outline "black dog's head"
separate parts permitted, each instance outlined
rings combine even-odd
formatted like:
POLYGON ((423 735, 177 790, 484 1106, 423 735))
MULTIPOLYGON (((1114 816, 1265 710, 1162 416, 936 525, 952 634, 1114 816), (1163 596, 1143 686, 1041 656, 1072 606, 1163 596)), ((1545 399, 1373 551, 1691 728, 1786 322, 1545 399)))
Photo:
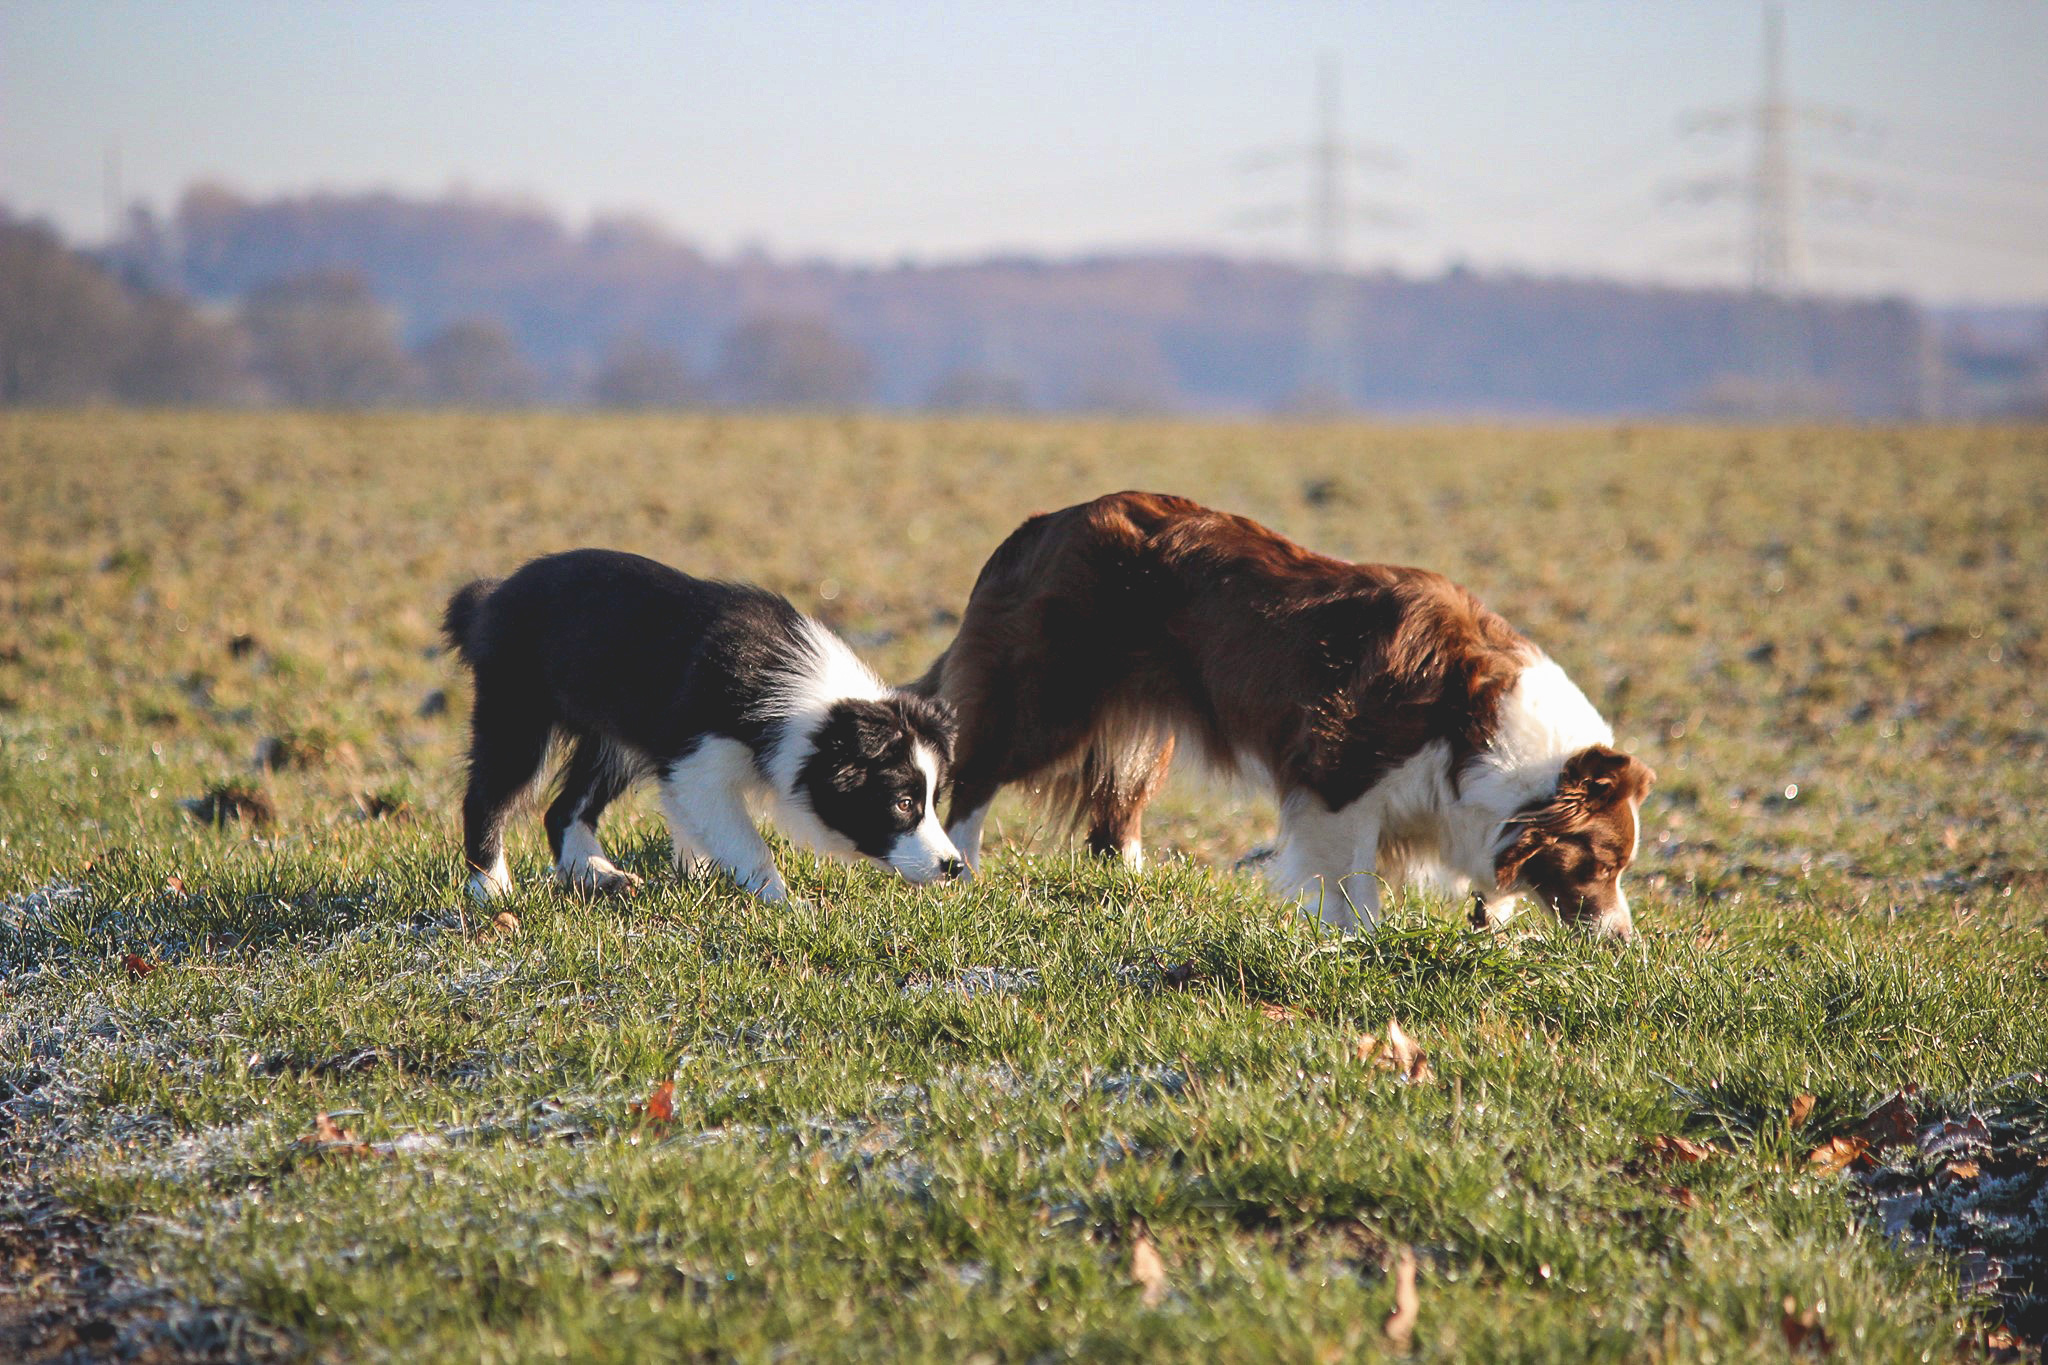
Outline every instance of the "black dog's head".
POLYGON ((877 700, 843 700, 833 704, 811 734, 811 753, 796 775, 796 785, 821 823, 850 842, 859 854, 890 867, 915 883, 964 875, 965 867, 939 820, 936 802, 950 764, 957 723, 950 707, 943 702, 897 691, 877 700))

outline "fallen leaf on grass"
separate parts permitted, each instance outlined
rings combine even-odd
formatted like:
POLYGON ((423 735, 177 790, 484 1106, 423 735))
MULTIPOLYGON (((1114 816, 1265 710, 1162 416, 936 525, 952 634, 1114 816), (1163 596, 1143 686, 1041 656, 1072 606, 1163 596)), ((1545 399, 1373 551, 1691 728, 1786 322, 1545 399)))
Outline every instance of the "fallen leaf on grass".
POLYGON ((1914 1141, 1916 1133, 1916 1119, 1909 1102, 1918 1089, 1916 1085, 1899 1092, 1867 1113, 1850 1130, 1850 1135, 1862 1139, 1874 1151, 1881 1151, 1888 1147, 1914 1141))
POLYGON ((296 1139, 299 1146, 309 1149, 317 1155, 357 1157, 372 1155, 375 1150, 369 1143, 361 1141, 351 1130, 341 1127, 324 1111, 316 1115, 314 1132, 296 1139))
POLYGON ((1971 1114, 1966 1121, 1959 1122, 1953 1119, 1945 1119, 1938 1126, 1920 1134, 1917 1140, 1923 1152, 1930 1157, 1944 1157, 1963 1154, 1973 1148, 1988 1148, 1991 1144, 1990 1130, 1980 1115, 1971 1114))
POLYGON ((1797 1311, 1796 1300, 1790 1296, 1783 1298, 1780 1327, 1789 1351, 1796 1354, 1803 1349, 1810 1348, 1822 1357, 1833 1354, 1834 1346, 1825 1328, 1819 1324, 1819 1306, 1807 1308, 1803 1313, 1797 1311))
POLYGON ((1944 1173, 1959 1181, 1977 1180, 1981 1174, 1981 1170, 1977 1162, 1965 1160, 1963 1161, 1952 1161, 1945 1164, 1942 1169, 1944 1173))
POLYGON ((1412 1083, 1426 1082, 1434 1077, 1425 1052, 1401 1028, 1397 1022, 1390 1019, 1384 1039, 1374 1034, 1360 1035, 1354 1043, 1354 1056, 1359 1062, 1377 1066, 1393 1072, 1412 1083))
POLYGON ((1156 1307, 1167 1298, 1170 1288, 1165 1265, 1148 1233, 1142 1230, 1133 1229, 1130 1278, 1141 1290, 1141 1301, 1147 1307, 1156 1307))
POLYGON ((676 1115, 675 1102, 675 1084, 673 1080, 666 1080, 654 1087, 647 1101, 632 1103, 629 1107, 633 1113, 642 1115, 650 1122, 665 1124, 672 1123, 676 1115))
POLYGON ((1808 1164, 1820 1175, 1833 1175, 1869 1159, 1870 1144, 1858 1136, 1837 1136, 1813 1149, 1807 1157, 1808 1164))
POLYGON ((1668 1184, 1661 1184, 1655 1187, 1657 1191, 1685 1209, 1696 1208, 1700 1202, 1697 1193, 1688 1187, 1668 1184))
POLYGON ((134 953, 129 953, 122 960, 131 979, 139 980, 158 970, 158 964, 153 963, 134 953))
MULTIPOLYGON (((1807 1161, 1819 1174, 1835 1174, 1855 1166, 1867 1167, 1874 1164, 1876 1155, 1891 1147, 1916 1142, 1916 1120, 1909 1101, 1917 1092, 1917 1086, 1908 1086, 1868 1112, 1845 1132, 1827 1140, 1809 1153, 1807 1161)), ((1956 1125, 1959 1135, 1964 1126, 1956 1125)))
POLYGON ((1297 1012, 1283 1005, 1271 1002, 1265 1002, 1260 1005, 1260 1014, 1269 1021, 1277 1023, 1291 1021, 1302 1018, 1297 1012))
POLYGON ((1412 1247, 1403 1246, 1398 1252, 1394 1267, 1395 1307, 1383 1326, 1383 1333, 1390 1345, 1398 1352, 1406 1353, 1410 1348, 1419 1313, 1419 1299, 1416 1287, 1416 1258, 1412 1247))
POLYGON ((1789 1126, 1794 1129, 1801 1127, 1810 1116, 1815 1104, 1815 1096, 1809 1093, 1801 1093, 1792 1100, 1788 1111, 1789 1126))
POLYGON ((1719 1154, 1719 1150, 1711 1143, 1702 1143, 1679 1136, 1664 1135, 1644 1140, 1642 1145, 1646 1155, 1659 1160, 1689 1164, 1699 1164, 1719 1154))
POLYGON ((521 931, 521 923, 517 916, 508 911, 501 911, 492 919, 492 928, 499 934, 509 937, 517 937, 521 931))
POLYGON ((181 877, 174 875, 166 879, 162 889, 168 894, 180 896, 184 895, 187 889, 181 877))

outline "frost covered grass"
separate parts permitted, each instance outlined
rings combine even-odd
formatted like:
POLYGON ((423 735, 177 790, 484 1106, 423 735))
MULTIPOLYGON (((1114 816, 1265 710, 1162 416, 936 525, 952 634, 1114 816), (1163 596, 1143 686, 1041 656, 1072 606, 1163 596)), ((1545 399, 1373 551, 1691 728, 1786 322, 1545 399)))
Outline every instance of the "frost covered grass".
POLYGON ((853 420, 208 417, 0 416, 0 1224, 41 1199, 100 1227, 117 1297, 177 1308, 118 1331, 331 1358, 1053 1358, 1326 1359, 1385 1352, 1400 1248, 1418 1257, 1415 1357, 1476 1360, 1783 1359, 1789 1323, 1817 1325, 1842 1359, 1917 1360, 1985 1340, 2017 1291, 1982 1272, 2032 1215, 2016 1201, 1941 1195, 2006 1240, 1902 1235, 1856 1174, 1821 1174, 1806 1154, 1909 1084, 1920 1116, 2039 1116, 2048 1100, 2048 835, 2041 824, 2048 436, 2038 431, 1466 430, 853 420), (1237 508, 1332 552, 1434 565, 1465 581, 1562 659, 1660 775, 1631 892, 1642 940, 1620 951, 1543 927, 1486 937, 1430 895, 1405 896, 1378 937, 1337 943, 1289 919, 1232 862, 1270 834, 1270 812, 1226 793, 1180 785, 1151 826, 1161 868, 1140 878, 1072 857, 1017 804, 1000 806, 988 877, 937 891, 782 853, 807 908, 776 909, 667 876, 659 819, 631 804, 606 827, 620 863, 649 877, 637 899, 582 903, 546 885, 536 819, 520 827, 509 923, 462 906, 455 828, 464 680, 434 649, 432 620, 454 584, 545 550, 599 542, 778 587, 835 622, 893 676, 909 676, 941 646, 982 557, 1023 514, 1124 485, 1166 488, 1237 508), (1412 1083, 1358 1054, 1392 1017, 1429 1053, 1430 1076, 1412 1083), (260 795, 275 818, 201 820, 179 805, 225 789, 260 795), (1157 1247, 1164 1292, 1132 1279, 1139 1242, 1157 1247), (1714 1145, 1696 1164, 1644 1145, 1664 1135, 1714 1145))

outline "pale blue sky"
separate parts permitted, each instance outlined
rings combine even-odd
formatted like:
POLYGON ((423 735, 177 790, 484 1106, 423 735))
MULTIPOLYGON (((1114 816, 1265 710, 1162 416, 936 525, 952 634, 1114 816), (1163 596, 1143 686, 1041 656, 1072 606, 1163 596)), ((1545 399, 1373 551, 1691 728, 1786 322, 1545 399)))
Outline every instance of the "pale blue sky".
MULTIPOLYGON (((1739 278, 1744 222, 1737 203, 1686 207, 1665 193, 1675 182, 1744 166, 1746 141, 1676 132, 1686 110, 1753 99, 1759 80, 1760 6, 1747 0, 1213 4, 631 3, 244 3, 239 0, 0 0, 0 200, 90 241, 104 231, 104 150, 118 141, 125 191, 161 207, 201 176, 260 193, 332 187, 525 194, 580 221, 609 210, 646 214, 718 252, 754 241, 779 252, 872 261, 1167 246, 1298 254, 1303 228, 1233 226, 1249 210, 1302 199, 1302 173, 1240 170, 1244 152, 1305 139, 1313 126, 1315 63, 1326 51, 1341 61, 1346 131, 1399 153, 1400 169, 1360 174, 1356 189, 1401 208, 1405 222, 1355 234, 1352 260, 1429 271, 1450 262, 1694 281, 1739 278)), ((1862 216, 1811 215, 1805 278, 1826 289, 1909 291, 1926 298, 2048 299, 2048 7, 2042 0, 1790 0, 1788 74, 1797 98, 1858 111, 1873 130, 1850 140, 1816 132, 1800 143, 1809 166, 1878 183, 1880 203, 1862 216)))

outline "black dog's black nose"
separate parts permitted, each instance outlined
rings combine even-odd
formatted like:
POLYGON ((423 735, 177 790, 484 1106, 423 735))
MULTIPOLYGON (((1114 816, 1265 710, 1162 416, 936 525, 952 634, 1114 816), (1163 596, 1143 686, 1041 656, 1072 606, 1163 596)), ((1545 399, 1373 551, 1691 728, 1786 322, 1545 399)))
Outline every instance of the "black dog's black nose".
POLYGON ((963 860, 957 857, 950 857, 943 860, 940 864, 940 872, 949 879, 959 879, 967 873, 967 867, 963 860))

